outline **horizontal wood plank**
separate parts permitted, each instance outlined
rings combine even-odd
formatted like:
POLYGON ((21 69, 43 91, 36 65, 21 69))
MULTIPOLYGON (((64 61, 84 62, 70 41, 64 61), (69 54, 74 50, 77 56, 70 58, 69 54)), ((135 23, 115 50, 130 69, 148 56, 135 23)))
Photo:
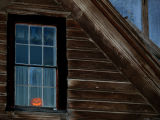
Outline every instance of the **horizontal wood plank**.
POLYGON ((14 0, 14 2, 25 3, 32 4, 45 5, 55 6, 59 6, 60 3, 56 0, 44 0, 46 1, 42 0, 37 0, 39 1, 31 0, 26 0, 28 1, 24 0, 14 0))
POLYGON ((120 103, 106 102, 102 102, 86 101, 68 101, 69 107, 69 109, 87 110, 98 111, 103 111, 118 112, 124 112, 139 113, 154 113, 154 111, 149 105, 143 104, 134 104, 120 103))
POLYGON ((0 96, 0 101, 1 105, 2 103, 6 104, 7 102, 7 96, 0 96))
POLYGON ((5 43, 6 43, 7 40, 5 39, 7 39, 6 34, 7 33, 2 34, 1 32, 0 35, 0 42, 5 43))
POLYGON ((154 114, 156 115, 153 114, 149 115, 150 114, 139 114, 123 113, 113 113, 109 112, 111 113, 103 112, 97 112, 81 111, 71 111, 71 113, 69 114, 74 115, 70 117, 70 120, 145 120, 154 118, 158 116, 159 115, 154 114))
POLYGON ((89 59, 96 60, 103 60, 104 61, 109 59, 110 58, 105 58, 105 57, 102 53, 98 51, 88 50, 67 50, 67 55, 68 59, 74 59, 87 60, 91 60, 89 59))
POLYGON ((0 12, 0 22, 6 22, 7 20, 7 14, 3 13, 0 12))
POLYGON ((7 48, 6 44, 0 44, 0 53, 7 53, 7 48))
POLYGON ((0 83, 6 83, 7 77, 7 75, 1 74, 0 75, 0 83))
POLYGON ((18 9, 25 10, 30 10, 34 11, 41 10, 48 11, 46 10, 51 11, 57 11, 55 10, 60 11, 64 11, 64 10, 61 6, 55 5, 56 6, 52 5, 45 5, 41 4, 27 3, 29 4, 23 3, 12 3, 14 4, 9 4, 11 5, 7 6, 8 9, 12 9, 15 10, 13 9, 18 10, 18 9))
POLYGON ((81 30, 67 29, 67 38, 88 38, 88 36, 85 32, 81 30))
POLYGON ((6 54, 4 54, 0 53, 0 62, 6 62, 7 57, 6 54))
POLYGON ((108 71, 118 71, 115 66, 114 66, 112 62, 100 61, 96 61, 92 60, 94 61, 90 60, 68 60, 68 68, 71 69, 80 69, 89 70, 93 70, 108 71))
POLYGON ((72 19, 67 19, 66 23, 66 27, 70 29, 70 28, 75 29, 81 29, 80 25, 74 20, 72 19))
POLYGON ((68 99, 84 100, 88 100, 101 101, 109 101, 122 102, 137 103, 146 103, 143 97, 138 94, 134 94, 120 93, 108 92, 100 91, 102 92, 95 91, 91 91, 75 90, 69 90, 68 93, 68 99))
POLYGON ((7 72, 6 65, 1 65, 0 63, 0 74, 6 74, 7 72))
POLYGON ((7 92, 6 89, 6 85, 4 84, 0 84, 0 93, 3 94, 1 93, 6 93, 7 92))
POLYGON ((90 49, 96 50, 97 48, 91 41, 87 41, 77 40, 68 40, 67 43, 67 48, 70 49, 83 49, 81 50, 87 49, 85 50, 90 49))
POLYGON ((7 29, 7 27, 6 23, 0 23, 0 33, 6 33, 7 29))
POLYGON ((108 91, 117 92, 132 93, 137 93, 137 91, 133 86, 131 83, 125 83, 109 82, 104 82, 88 81, 72 80, 68 80, 68 87, 69 89, 82 90, 87 90, 102 91, 108 91))
POLYGON ((118 72, 106 71, 96 71, 80 70, 69 70, 68 73, 68 78, 71 79, 75 79, 90 80, 105 81, 119 81, 124 82, 122 81, 127 81, 122 75, 122 74, 118 72))

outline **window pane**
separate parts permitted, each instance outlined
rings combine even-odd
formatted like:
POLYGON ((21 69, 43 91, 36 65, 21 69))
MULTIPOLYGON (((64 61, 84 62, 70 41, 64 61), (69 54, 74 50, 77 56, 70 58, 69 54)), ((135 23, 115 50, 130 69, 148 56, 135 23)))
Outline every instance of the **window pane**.
POLYGON ((41 65, 42 63, 42 47, 36 46, 31 46, 30 49, 30 64, 37 64, 41 65))
POLYGON ((32 85, 38 86, 42 85, 42 68, 36 67, 30 67, 30 79, 29 84, 32 85))
POLYGON ((50 47, 44 47, 44 58, 43 56, 44 61, 44 65, 47 65, 56 66, 56 48, 52 47, 54 48, 50 47))
POLYGON ((142 16, 141 18, 142 14, 142 10, 141 12, 142 9, 141 4, 142 6, 141 0, 109 0, 119 13, 124 17, 125 17, 127 16, 130 21, 134 24, 141 30, 142 30, 142 16))
POLYGON ((15 70, 16 74, 16 85, 28 85, 28 67, 20 66, 16 66, 16 72, 15 70))
POLYGON ((42 43, 42 28, 38 26, 31 26, 30 29, 30 43, 33 44, 41 45, 42 43))
POLYGON ((149 36, 151 39, 156 45, 160 47, 160 36, 159 38, 160 34, 160 9, 159 11, 160 0, 148 0, 148 10, 149 24, 149 36))
POLYGON ((28 64, 28 46, 26 45, 16 45, 16 63, 19 63, 28 64))
POLYGON ((28 87, 22 86, 16 86, 15 100, 15 104, 17 105, 28 106, 28 87))
POLYGON ((16 43, 19 43, 28 44, 28 25, 16 24, 16 43))
POLYGON ((44 68, 43 73, 43 78, 44 82, 43 80, 43 86, 47 86, 54 87, 56 86, 56 69, 54 68, 44 68))
POLYGON ((56 107, 55 101, 56 103, 56 98, 55 89, 53 88, 44 88, 43 91, 43 96, 44 102, 43 100, 44 106, 45 107, 56 107))
POLYGON ((56 45, 56 27, 44 27, 44 45, 52 45, 50 46, 56 45))
POLYGON ((30 105, 33 106, 43 106, 41 105, 43 104, 39 105, 41 103, 38 103, 42 101, 38 101, 35 99, 39 99, 42 100, 42 88, 40 87, 31 87, 29 88, 30 90, 29 95, 30 105), (34 105, 33 103, 34 101, 34 105))

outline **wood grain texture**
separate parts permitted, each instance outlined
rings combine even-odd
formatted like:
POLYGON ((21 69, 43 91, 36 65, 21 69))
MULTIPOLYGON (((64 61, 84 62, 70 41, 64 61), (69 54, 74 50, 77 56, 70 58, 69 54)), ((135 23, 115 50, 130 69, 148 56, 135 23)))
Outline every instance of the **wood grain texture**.
POLYGON ((7 15, 4 13, 0 12, 0 22, 6 22, 7 20, 7 15))
POLYGON ((98 48, 90 41, 83 40, 85 41, 81 40, 67 40, 67 48, 70 49, 76 49, 89 50, 95 50, 98 48))
POLYGON ((68 93, 68 97, 69 99, 82 100, 86 100, 101 101, 106 101, 121 102, 137 103, 146 103, 146 102, 142 96, 138 94, 124 93, 113 92, 101 91, 95 91, 79 90, 69 90, 68 93))
POLYGON ((1 44, 0 42, 0 53, 7 53, 7 48, 6 44, 1 44))
POLYGON ((5 83, 7 79, 7 75, 1 74, 0 75, 0 83, 5 83))
POLYGON ((143 104, 131 104, 114 102, 103 102, 87 101, 69 101, 69 108, 72 109, 85 110, 83 109, 88 110, 103 111, 118 112, 124 112, 139 113, 154 113, 154 111, 149 105, 143 104))
POLYGON ((67 38, 88 38, 87 34, 83 31, 81 30, 79 30, 67 29, 67 38))
POLYGON ((6 23, 0 23, 0 33, 6 33, 7 27, 6 23))
POLYGON ((6 34, 7 33, 4 34, 0 33, 0 40, 2 43, 6 43, 7 40, 5 39, 7 39, 6 34))
POLYGON ((6 59, 7 55, 6 54, 0 53, 0 62, 6 62, 6 61, 7 57, 6 59))
POLYGON ((75 79, 90 80, 105 81, 114 81, 125 82, 126 80, 119 72, 105 71, 97 71, 81 70, 69 70, 68 73, 68 78, 71 79, 75 79))
POLYGON ((109 113, 105 112, 97 112, 89 111, 91 112, 87 111, 71 111, 71 115, 72 115, 74 116, 70 117, 70 120, 100 120, 98 119, 103 120, 144 120, 145 118, 147 119, 151 119, 158 116, 159 115, 154 114, 156 115, 152 114, 151 115, 145 114, 137 114, 125 113, 121 113, 107 112, 109 113))
POLYGON ((0 74, 6 74, 7 72, 7 66, 5 65, 1 65, 0 63, 0 74))
POLYGON ((68 80, 68 87, 69 89, 82 90, 88 90, 103 91, 107 91, 118 92, 133 93, 139 92, 133 87, 134 86, 130 83, 124 83, 110 82, 106 82, 108 81, 104 82, 92 81, 93 82, 89 81, 88 81, 72 80, 68 80))
POLYGON ((118 71, 116 67, 115 67, 111 61, 110 62, 104 61, 87 60, 69 60, 68 63, 68 68, 71 69, 76 69, 89 70, 104 71, 112 71, 110 72, 114 71, 118 71))
POLYGON ((68 19, 66 22, 66 27, 69 29, 82 29, 78 23, 74 20, 72 19, 68 19))
POLYGON ((67 57, 68 59, 72 59, 87 60, 100 60, 104 61, 108 59, 104 57, 106 56, 102 55, 104 54, 96 50, 81 50, 69 49, 71 50, 67 50, 67 57))

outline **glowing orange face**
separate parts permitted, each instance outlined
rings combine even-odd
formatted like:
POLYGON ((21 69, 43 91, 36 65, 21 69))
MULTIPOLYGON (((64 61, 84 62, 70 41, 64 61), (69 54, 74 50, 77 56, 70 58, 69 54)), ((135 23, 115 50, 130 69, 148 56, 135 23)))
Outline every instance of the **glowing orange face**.
POLYGON ((33 98, 31 101, 31 105, 34 106, 42 106, 42 99, 40 98, 33 98))

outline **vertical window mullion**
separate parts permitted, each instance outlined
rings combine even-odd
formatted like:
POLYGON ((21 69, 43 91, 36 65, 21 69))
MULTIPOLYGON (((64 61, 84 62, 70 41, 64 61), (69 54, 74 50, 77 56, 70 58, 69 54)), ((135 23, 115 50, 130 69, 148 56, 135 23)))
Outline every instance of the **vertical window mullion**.
MULTIPOLYGON (((29 29, 28 32, 28 63, 30 66, 30 26, 29 24, 28 29, 29 29)), ((30 85, 29 86, 30 76, 30 67, 28 67, 28 107, 30 105, 29 102, 30 104, 29 99, 29 93, 30 89, 29 91, 30 85)))
MULTIPOLYGON (((42 66, 43 66, 43 52, 44 50, 43 51, 44 47, 44 43, 43 45, 44 42, 44 38, 43 40, 44 36, 43 38, 44 34, 44 29, 43 31, 44 27, 42 27, 42 66)), ((42 106, 44 106, 43 93, 43 73, 44 67, 43 67, 42 68, 42 106)))
POLYGON ((143 31, 145 38, 147 38, 148 40, 149 36, 149 29, 148 16, 148 0, 142 0, 142 19, 143 31))

